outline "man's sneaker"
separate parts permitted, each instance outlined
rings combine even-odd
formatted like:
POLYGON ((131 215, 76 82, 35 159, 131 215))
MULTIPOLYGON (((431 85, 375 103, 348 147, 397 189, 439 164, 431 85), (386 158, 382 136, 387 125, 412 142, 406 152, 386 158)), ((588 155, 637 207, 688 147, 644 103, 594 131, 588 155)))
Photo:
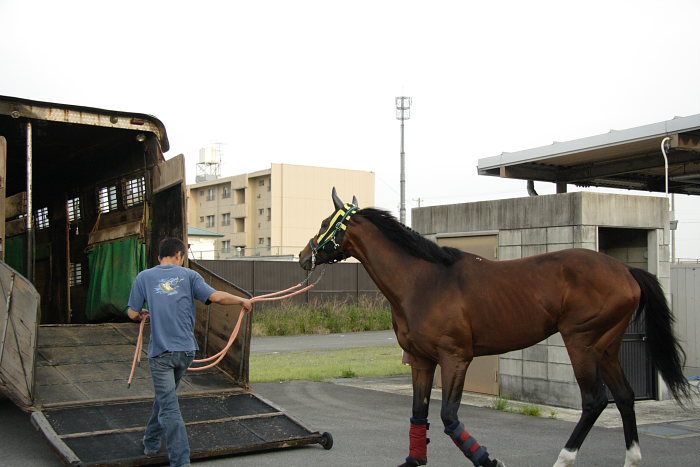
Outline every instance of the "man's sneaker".
POLYGON ((153 457, 158 456, 158 454, 159 450, 151 450, 145 447, 145 444, 142 439, 142 442, 144 446, 144 455, 146 455, 148 457, 153 457))

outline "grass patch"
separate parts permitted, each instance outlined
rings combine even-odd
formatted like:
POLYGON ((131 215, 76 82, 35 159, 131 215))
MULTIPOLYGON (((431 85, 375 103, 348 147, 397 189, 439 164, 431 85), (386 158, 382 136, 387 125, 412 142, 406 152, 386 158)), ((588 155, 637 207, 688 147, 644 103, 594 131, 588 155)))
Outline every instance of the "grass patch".
POLYGON ((492 402, 492 408, 496 410, 503 411, 508 411, 509 407, 509 399, 506 397, 499 397, 501 396, 494 398, 492 402))
POLYGON ((335 350, 296 352, 280 354, 251 354, 250 359, 250 382, 255 383, 296 380, 321 381, 327 379, 347 377, 382 376, 405 374, 411 374, 411 367, 402 364, 402 350, 397 346, 378 346, 335 350))
POLYGON ((517 412, 523 415, 532 416, 533 416, 537 417, 541 415, 541 411, 539 407, 530 404, 526 404, 518 409, 517 412))
POLYGON ((252 326, 252 337, 312 334, 324 334, 382 330, 392 329, 391 311, 387 301, 381 295, 373 297, 361 297, 357 303, 347 300, 315 300, 308 304, 288 301, 282 301, 267 305, 255 310, 252 326))

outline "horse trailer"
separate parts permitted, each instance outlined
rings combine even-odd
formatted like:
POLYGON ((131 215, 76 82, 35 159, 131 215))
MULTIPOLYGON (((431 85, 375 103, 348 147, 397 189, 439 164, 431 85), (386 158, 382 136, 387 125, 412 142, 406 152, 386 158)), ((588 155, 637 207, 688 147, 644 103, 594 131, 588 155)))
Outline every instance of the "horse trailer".
MULTIPOLYGON (((41 102, 0 96, 0 269, 0 285, 4 294, 0 308, 0 391, 30 415, 33 423, 66 465, 143 465, 163 462, 165 457, 145 458, 141 442, 153 395, 147 364, 139 368, 131 388, 126 387, 139 327, 124 315, 131 283, 139 271, 157 263, 157 242, 166 235, 187 239, 184 156, 180 155, 165 161, 163 154, 169 147, 165 128, 157 118, 147 115, 41 102)), ((268 401, 255 396, 248 383, 252 313, 245 316, 238 338, 218 367, 185 376, 178 390, 194 459, 317 443, 329 450, 333 442, 329 434, 311 430, 268 401)), ((198 304, 196 334, 202 355, 213 355, 223 347, 240 312, 240 308, 198 304)), ((214 288, 249 298, 249 293, 191 261, 189 267, 198 271, 214 288)))

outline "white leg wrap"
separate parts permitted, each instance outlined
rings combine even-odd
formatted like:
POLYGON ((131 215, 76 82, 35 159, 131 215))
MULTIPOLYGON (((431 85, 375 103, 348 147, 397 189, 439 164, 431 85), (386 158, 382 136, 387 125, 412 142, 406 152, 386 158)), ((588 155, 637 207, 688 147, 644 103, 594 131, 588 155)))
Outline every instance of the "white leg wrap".
POLYGON ((571 467, 574 465, 577 453, 577 451, 569 451, 563 448, 560 453, 558 458, 553 467, 571 467))
POLYGON ((637 467, 641 465, 642 458, 641 453, 639 446, 636 442, 634 442, 626 452, 625 462, 624 467, 637 467))

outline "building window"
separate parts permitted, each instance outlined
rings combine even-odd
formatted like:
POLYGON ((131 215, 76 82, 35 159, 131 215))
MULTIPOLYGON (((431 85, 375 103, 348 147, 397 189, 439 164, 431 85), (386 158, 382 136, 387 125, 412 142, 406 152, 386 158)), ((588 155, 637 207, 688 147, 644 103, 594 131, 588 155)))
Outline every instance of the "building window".
POLYGON ((223 213, 222 216, 222 220, 221 225, 224 226, 229 226, 231 223, 231 217, 230 213, 223 213))
POLYGON ((81 263, 71 263, 70 266, 70 279, 69 277, 70 286, 76 286, 82 284, 82 267, 81 263))
POLYGON ((131 207, 143 203, 145 196, 145 178, 143 176, 128 180, 124 181, 123 197, 124 195, 124 207, 131 207))
POLYGON ((202 223, 204 222, 204 216, 200 216, 199 218, 199 222, 202 223))
POLYGON ((264 245, 264 241, 265 239, 261 237, 259 238, 258 239, 258 244, 260 245, 264 245))
POLYGON ((235 218, 234 220, 235 224, 234 228, 234 232, 238 233, 246 231, 245 230, 245 218, 235 218))
POLYGON ((230 240, 225 240, 221 242, 222 244, 222 252, 225 253, 230 253, 231 249, 231 244, 230 240))
POLYGON ((259 187, 260 186, 264 186, 265 185, 265 181, 264 179, 260 179, 258 182, 259 187))
POLYGON ((271 245, 271 238, 269 237, 267 237, 267 246, 270 247, 271 245))
POLYGON ((117 187, 114 185, 99 188, 98 193, 98 211, 101 213, 106 213, 117 210, 118 206, 117 199, 117 187))
POLYGON ((231 188, 228 186, 224 186, 222 192, 222 198, 230 198, 231 196, 231 188))
POLYGON ((265 210, 263 209, 259 209, 259 215, 264 215, 265 210))
POLYGON ((245 189, 243 188, 241 189, 237 189, 235 190, 235 194, 234 203, 237 204, 244 204, 245 202, 245 189))
POLYGON ((201 190, 197 190, 199 191, 199 195, 200 197, 204 195, 204 191, 202 188, 201 190))
POLYGON ((215 196, 216 190, 213 188, 209 188, 207 192, 207 201, 211 201, 215 200, 215 196))
POLYGON ((268 208, 267 211, 268 215, 267 216, 267 220, 270 221, 271 219, 271 208, 268 208))
POLYGON ((79 197, 67 200, 67 214, 69 222, 73 222, 77 221, 81 219, 80 201, 79 197))
POLYGON ((36 228, 40 229, 49 228, 49 223, 48 208, 44 207, 39 209, 35 213, 35 218, 34 220, 36 228))
POLYGON ((206 227, 215 227, 215 216, 213 215, 208 215, 210 216, 206 216, 206 227))

